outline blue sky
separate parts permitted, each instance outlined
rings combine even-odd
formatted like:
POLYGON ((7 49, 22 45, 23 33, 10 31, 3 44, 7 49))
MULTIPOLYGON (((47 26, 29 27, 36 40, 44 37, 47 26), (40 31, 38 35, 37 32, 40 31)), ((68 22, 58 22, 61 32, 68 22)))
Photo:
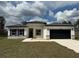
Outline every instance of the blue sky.
POLYGON ((0 1, 0 16, 4 16, 6 20, 6 25, 19 24, 23 21, 33 21, 37 20, 38 21, 53 22, 58 22, 67 21, 71 21, 73 23, 77 21, 78 18, 79 20, 79 1, 0 1))

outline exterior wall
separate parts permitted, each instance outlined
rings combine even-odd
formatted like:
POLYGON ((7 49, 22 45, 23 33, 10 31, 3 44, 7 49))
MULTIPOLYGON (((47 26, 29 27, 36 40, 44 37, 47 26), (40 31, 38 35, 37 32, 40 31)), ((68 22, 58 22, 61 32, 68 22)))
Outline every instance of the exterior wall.
MULTIPOLYGON (((27 24, 28 28, 28 32, 29 32, 29 28, 33 28, 33 38, 43 38, 43 30, 44 24, 27 24), (36 35, 36 29, 41 29, 41 35, 36 35)), ((29 34, 28 33, 28 35, 29 35, 29 34)))
POLYGON ((79 26, 77 29, 75 26, 75 39, 79 39, 79 26))
POLYGON ((44 28, 43 31, 43 38, 45 39, 49 39, 50 35, 50 31, 46 28, 44 28))
POLYGON ((43 34, 44 34, 43 38, 46 39, 50 39, 50 29, 70 29, 71 31, 71 39, 75 39, 75 34, 74 27, 68 26, 48 26, 46 27, 45 25, 44 30, 43 34))
POLYGON ((24 36, 8 36, 8 39, 23 39, 27 37, 24 36))
POLYGON ((34 32, 33 37, 36 38, 43 38, 43 29, 41 28, 32 28, 34 29, 33 34, 34 32), (36 35, 36 29, 41 29, 41 35, 36 35))
POLYGON ((45 28, 50 29, 71 29, 75 27, 71 26, 45 26, 45 28))
POLYGON ((72 29, 71 30, 71 39, 75 39, 75 32, 74 28, 72 29))
POLYGON ((10 35, 10 30, 11 29, 7 28, 8 34, 8 38, 10 35))
POLYGON ((20 28, 21 27, 16 27, 12 28, 13 27, 7 29, 8 33, 8 39, 20 39, 27 38, 28 34, 27 29, 28 31, 28 29, 24 27, 20 28), (24 36, 10 36, 10 29, 24 29, 24 36))
POLYGON ((25 28, 24 30, 24 34, 25 38, 28 38, 28 28, 25 28))
POLYGON ((71 39, 75 39, 75 34, 74 27, 72 26, 45 26, 45 24, 38 24, 34 23, 36 24, 27 24, 27 27, 11 27, 7 28, 8 32, 8 38, 11 39, 17 39, 28 38, 29 36, 29 28, 33 28, 33 38, 39 38, 50 39, 50 29, 70 29, 71 31, 71 39), (24 29, 24 36, 10 36, 10 29, 24 29), (40 36, 36 35, 36 29, 41 29, 41 35, 40 36))

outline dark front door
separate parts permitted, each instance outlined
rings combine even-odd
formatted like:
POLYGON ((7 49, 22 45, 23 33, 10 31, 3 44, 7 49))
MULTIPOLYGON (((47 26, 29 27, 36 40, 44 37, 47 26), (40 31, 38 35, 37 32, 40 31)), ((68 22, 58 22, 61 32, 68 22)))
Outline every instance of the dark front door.
POLYGON ((33 28, 30 28, 29 31, 29 38, 33 38, 33 28))
POLYGON ((50 39, 70 39, 71 37, 71 31, 69 30, 50 30, 50 39))

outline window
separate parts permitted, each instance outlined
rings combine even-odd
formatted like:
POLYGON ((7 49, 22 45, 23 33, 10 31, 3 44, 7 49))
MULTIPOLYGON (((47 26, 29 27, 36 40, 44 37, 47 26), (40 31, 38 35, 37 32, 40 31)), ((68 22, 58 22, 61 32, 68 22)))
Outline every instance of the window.
POLYGON ((24 29, 10 29, 10 36, 21 36, 19 35, 24 36, 24 29))
POLYGON ((17 34, 17 30, 15 29, 10 29, 10 36, 16 36, 17 34))
POLYGON ((41 29, 36 29, 36 35, 41 35, 41 29))
POLYGON ((24 29, 19 29, 18 32, 19 32, 18 35, 20 35, 24 36, 24 29))

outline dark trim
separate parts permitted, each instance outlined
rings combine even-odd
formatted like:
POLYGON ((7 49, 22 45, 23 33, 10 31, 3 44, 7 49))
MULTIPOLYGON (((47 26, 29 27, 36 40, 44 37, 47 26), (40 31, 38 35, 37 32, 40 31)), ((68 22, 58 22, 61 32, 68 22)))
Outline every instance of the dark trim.
POLYGON ((5 26, 8 27, 28 27, 26 26, 18 26, 14 25, 16 26, 5 26))
POLYGON ((27 24, 30 23, 39 23, 46 24, 46 22, 41 22, 36 21, 32 22, 27 22, 27 24))
POLYGON ((46 26, 73 26, 75 25, 67 24, 46 24, 46 26))
POLYGON ((45 26, 73 26, 74 28, 74 25, 70 24, 48 24, 45 22, 33 21, 35 22, 26 22, 26 25, 15 25, 5 26, 8 27, 27 27, 27 24, 34 24, 32 23, 39 24, 45 24, 45 26))
POLYGON ((21 36, 19 35, 23 36, 24 36, 24 29, 10 29, 10 36, 21 36), (12 34, 12 31, 15 30, 15 35, 12 34), (23 30, 23 31, 22 35, 20 34, 22 30, 23 30), (18 33, 17 34, 17 32, 18 32, 18 33))

